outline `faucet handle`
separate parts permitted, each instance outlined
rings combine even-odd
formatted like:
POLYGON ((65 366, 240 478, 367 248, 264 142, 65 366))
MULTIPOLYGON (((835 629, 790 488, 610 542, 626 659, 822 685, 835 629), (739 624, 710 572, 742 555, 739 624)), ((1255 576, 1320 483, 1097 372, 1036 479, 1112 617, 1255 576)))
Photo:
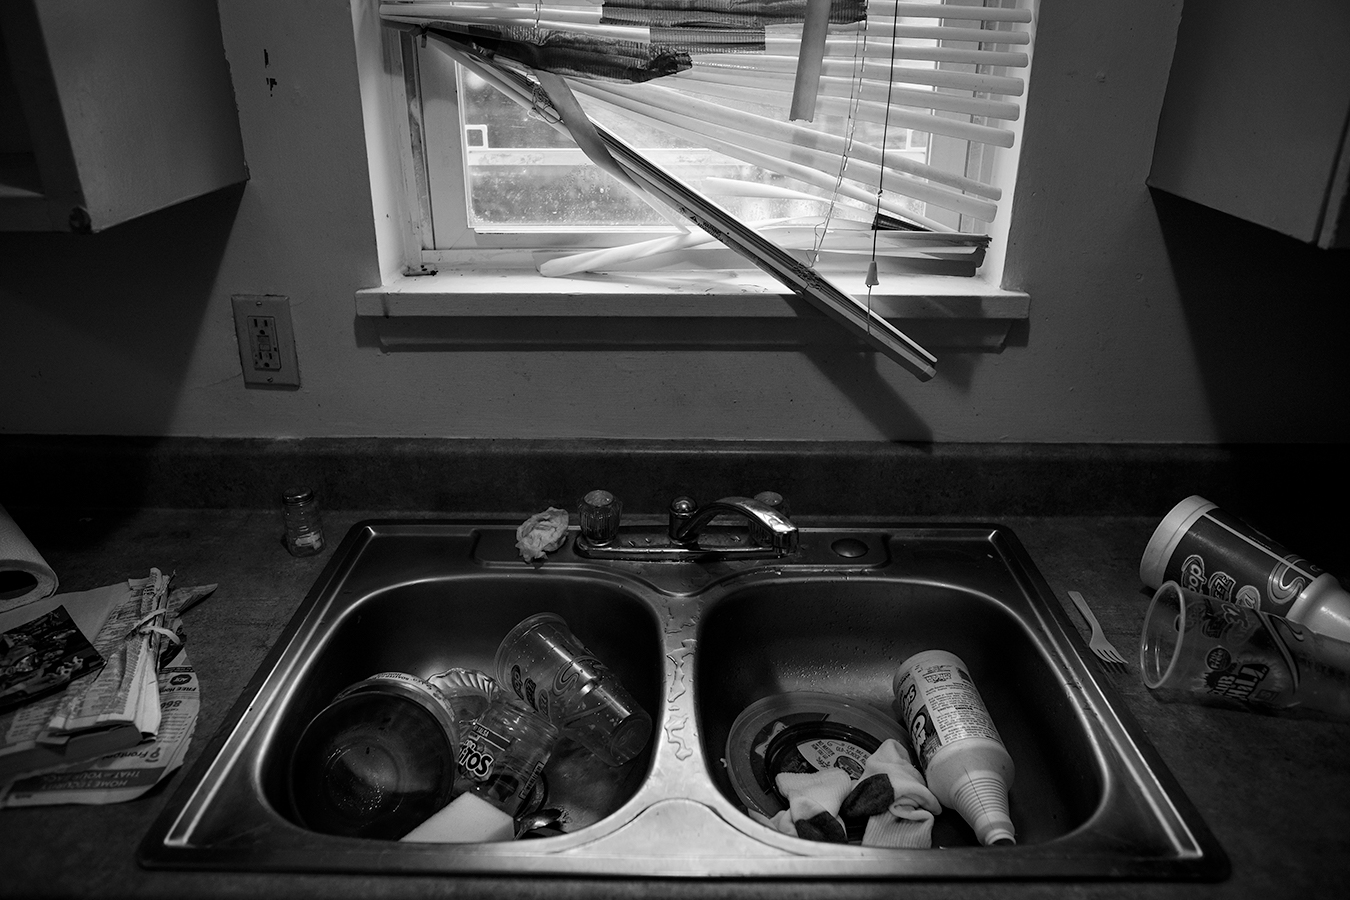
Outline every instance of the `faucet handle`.
POLYGON ((785 516, 790 515, 787 500, 782 494, 772 491, 764 491, 755 495, 754 499, 780 512, 785 516))
POLYGON ((606 546, 616 538, 619 530, 622 504, 611 492, 597 489, 586 494, 580 503, 579 516, 580 533, 594 546, 606 546))
POLYGON ((687 496, 679 496, 672 500, 668 509, 668 534, 672 540, 678 543, 692 543, 688 540, 678 542, 676 535, 682 532, 685 526, 698 510, 698 505, 695 500, 687 496))

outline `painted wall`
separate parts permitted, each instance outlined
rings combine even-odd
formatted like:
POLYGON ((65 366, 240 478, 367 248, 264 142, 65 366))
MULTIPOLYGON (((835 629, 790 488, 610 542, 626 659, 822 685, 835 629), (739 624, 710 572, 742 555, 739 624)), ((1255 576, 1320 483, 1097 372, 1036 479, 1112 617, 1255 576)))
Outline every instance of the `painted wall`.
POLYGON ((1123 3, 1043 2, 1010 258, 1011 279, 1032 295, 1032 318, 1003 353, 942 357, 938 379, 922 385, 888 362, 853 352, 534 351, 383 352, 354 317, 353 291, 378 280, 350 12, 344 0, 226 2, 220 12, 251 175, 248 184, 94 235, 0 235, 0 433, 242 436, 633 437, 637 438, 1153 442, 1350 440, 1350 405, 1342 401, 1349 368, 1341 346, 1350 307, 1326 292, 1326 277, 1343 277, 1345 259, 1148 190, 1145 184, 1181 3, 1163 1, 1123 3), (248 390, 243 387, 228 297, 257 291, 291 296, 303 386, 298 392, 248 390))

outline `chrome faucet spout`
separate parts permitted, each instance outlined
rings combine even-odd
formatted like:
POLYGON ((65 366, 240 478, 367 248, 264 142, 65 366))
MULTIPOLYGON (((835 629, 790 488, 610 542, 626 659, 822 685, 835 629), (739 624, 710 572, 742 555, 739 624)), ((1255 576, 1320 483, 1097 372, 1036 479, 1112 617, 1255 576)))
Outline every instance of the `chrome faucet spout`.
POLYGON ((669 528, 669 537, 672 542, 684 546, 695 544, 702 530, 719 515, 730 513, 741 515, 750 521, 752 533, 757 533, 766 546, 780 553, 796 552, 799 541, 799 530, 785 514, 760 500, 736 496, 729 496, 682 514, 677 509, 679 501, 673 505, 669 528))

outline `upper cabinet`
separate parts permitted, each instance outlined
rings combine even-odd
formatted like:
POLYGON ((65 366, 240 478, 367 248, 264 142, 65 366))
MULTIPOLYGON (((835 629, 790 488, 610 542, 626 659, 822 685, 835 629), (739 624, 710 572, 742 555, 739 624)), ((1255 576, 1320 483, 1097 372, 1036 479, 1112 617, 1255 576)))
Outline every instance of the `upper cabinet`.
POLYGON ((1350 208, 1347 204, 1350 158, 1346 135, 1350 106, 1350 3, 1340 0, 1309 0, 1295 4, 1272 3, 1267 0, 1185 0, 1148 182, 1152 186, 1322 247, 1350 247, 1350 208))
POLYGON ((2 0, 0 14, 0 231, 95 231, 247 179, 237 113, 214 0, 120 0, 94 3, 77 0, 2 0))

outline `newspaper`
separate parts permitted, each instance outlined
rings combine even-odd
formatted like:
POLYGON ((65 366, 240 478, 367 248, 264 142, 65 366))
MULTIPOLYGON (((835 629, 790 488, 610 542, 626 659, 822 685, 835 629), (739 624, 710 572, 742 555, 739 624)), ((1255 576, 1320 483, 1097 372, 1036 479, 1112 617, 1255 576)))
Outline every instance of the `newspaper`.
MULTIPOLYGON (((63 595, 33 604, 38 615, 63 599, 75 621, 107 661, 103 669, 83 683, 73 684, 65 691, 0 714, 0 786, 35 773, 88 765, 88 761, 124 751, 154 753, 141 745, 164 734, 171 743, 181 737, 170 734, 162 715, 177 706, 163 702, 161 695, 170 687, 177 694, 190 675, 193 722, 196 714, 195 675, 183 660, 184 644, 180 614, 214 592, 216 584, 172 589, 165 601, 164 590, 169 580, 153 568, 149 578, 130 580, 83 593, 63 595), (103 684, 94 683, 111 670, 115 673, 103 684), (71 730, 71 722, 94 724, 71 730)), ((11 625, 16 614, 0 614, 0 624, 11 625)))
MULTIPOLYGON (((133 722, 114 723, 59 739, 43 740, 52 717, 66 696, 66 692, 45 696, 19 708, 0 713, 0 782, 26 772, 79 761, 134 746, 142 740, 142 734, 133 722)), ((87 591, 58 595, 0 615, 0 622, 9 628, 18 620, 41 614, 63 605, 76 624, 106 660, 108 649, 121 642, 121 636, 107 631, 105 625, 115 609, 135 601, 135 593, 127 581, 87 591)), ((102 668, 82 682, 68 686, 67 691, 82 691, 93 678, 102 673, 102 668)))
POLYGON ((158 734, 153 741, 94 760, 23 775, 8 784, 0 785, 0 809, 63 804, 102 805, 127 801, 142 795, 181 766, 195 731, 200 703, 198 680, 185 649, 177 654, 172 664, 160 669, 156 685, 161 713, 158 734))
POLYGON ((121 604, 113 610, 95 642, 95 646, 106 661, 104 668, 92 679, 85 680, 66 692, 39 739, 40 743, 60 743, 73 733, 122 722, 134 722, 145 737, 154 737, 159 727, 160 708, 157 692, 155 669, 162 643, 167 635, 178 641, 168 627, 168 579, 158 568, 152 568, 149 578, 129 580, 129 585, 135 593, 135 601, 121 604))

